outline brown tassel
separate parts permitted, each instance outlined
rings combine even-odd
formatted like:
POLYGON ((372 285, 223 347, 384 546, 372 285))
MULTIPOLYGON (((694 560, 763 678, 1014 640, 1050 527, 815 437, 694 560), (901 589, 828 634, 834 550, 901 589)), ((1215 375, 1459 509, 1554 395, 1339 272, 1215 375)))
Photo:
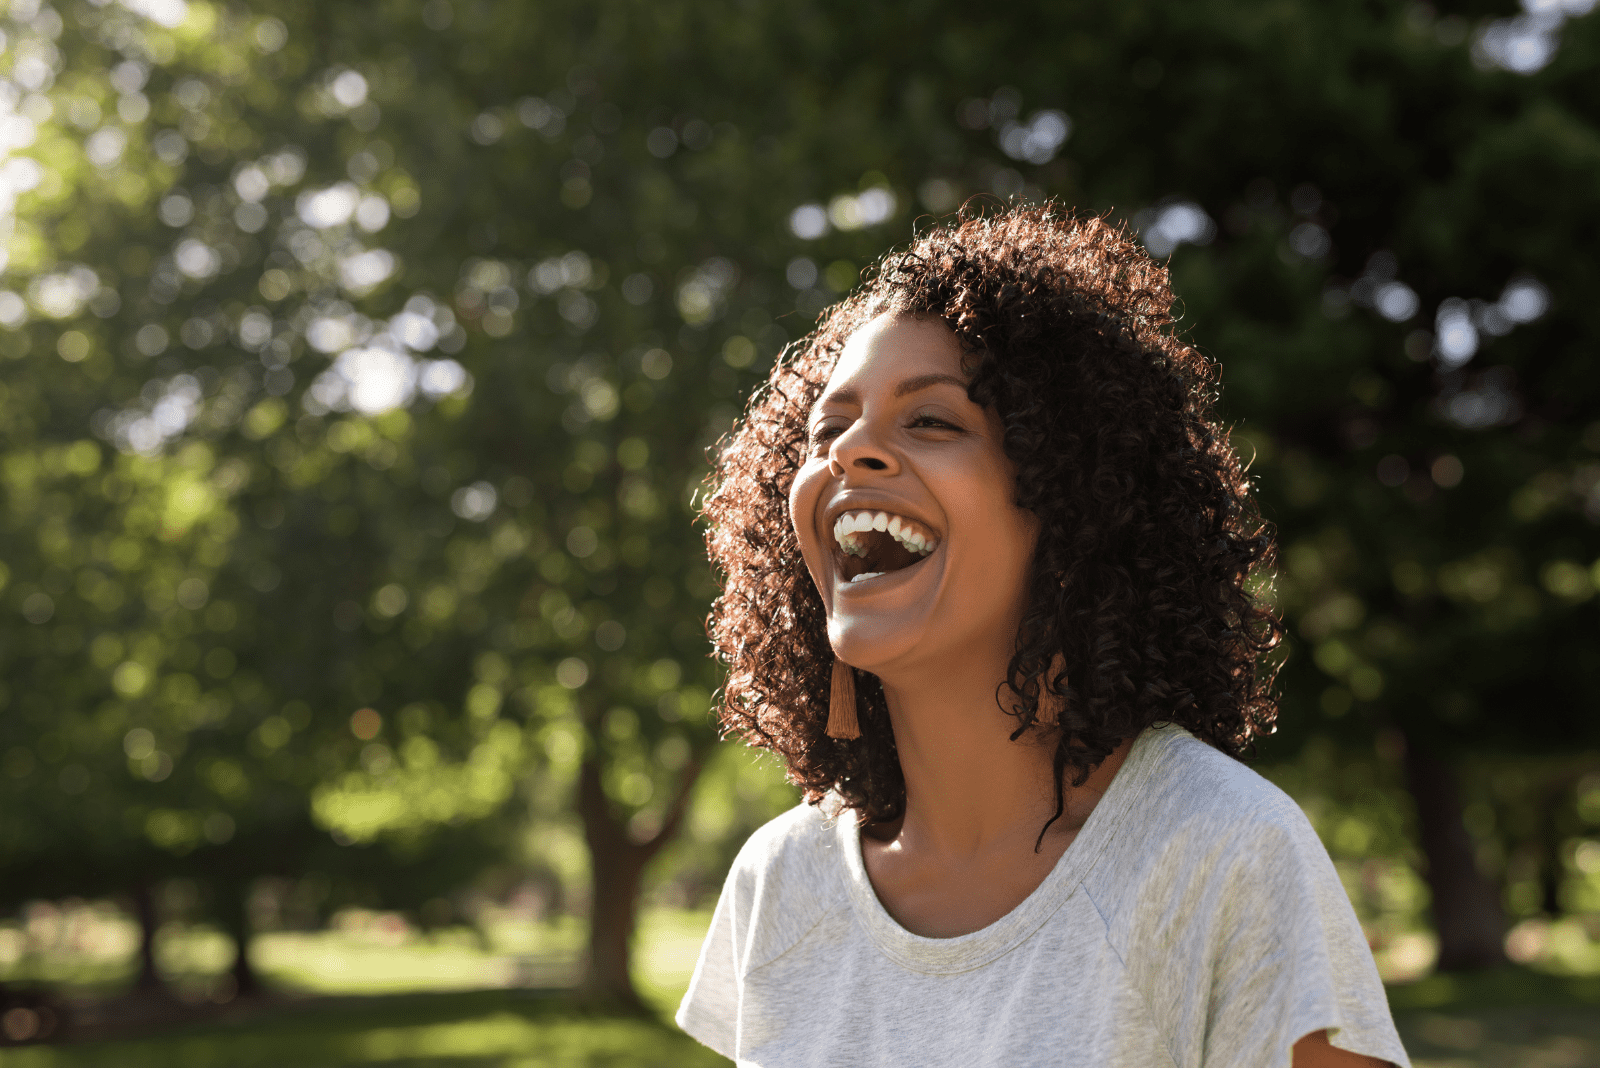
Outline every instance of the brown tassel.
POLYGON ((836 658, 832 671, 829 717, 826 732, 831 738, 854 739, 861 737, 857 715, 857 702, 854 669, 836 658))
POLYGON ((1050 666, 1041 678, 1039 701, 1034 723, 1043 726, 1057 726, 1066 703, 1064 696, 1058 696, 1047 686, 1052 678, 1059 676, 1063 690, 1067 683, 1063 654, 1058 653, 1053 659, 1050 666))

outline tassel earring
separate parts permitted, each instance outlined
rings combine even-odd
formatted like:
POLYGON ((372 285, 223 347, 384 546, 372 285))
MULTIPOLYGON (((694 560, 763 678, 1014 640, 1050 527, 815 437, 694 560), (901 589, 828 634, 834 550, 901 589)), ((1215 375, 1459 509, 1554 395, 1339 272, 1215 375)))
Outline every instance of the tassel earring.
POLYGON ((1059 652, 1053 659, 1050 666, 1041 678, 1039 700, 1034 722, 1037 725, 1052 727, 1059 725, 1061 713, 1065 710, 1066 699, 1052 691, 1048 684, 1052 678, 1059 677, 1061 687, 1065 689, 1068 677, 1065 671, 1064 657, 1059 652))
POLYGON ((842 739, 855 739, 861 737, 857 714, 857 700, 854 669, 836 658, 832 670, 829 718, 825 731, 830 737, 842 739))

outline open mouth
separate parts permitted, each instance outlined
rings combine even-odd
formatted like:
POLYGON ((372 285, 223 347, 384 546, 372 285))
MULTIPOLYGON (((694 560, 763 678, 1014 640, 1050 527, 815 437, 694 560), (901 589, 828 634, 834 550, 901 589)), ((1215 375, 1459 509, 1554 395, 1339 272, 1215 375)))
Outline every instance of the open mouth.
POLYGON ((833 531, 836 544, 835 562, 839 573, 845 583, 858 583, 915 566, 933 552, 939 540, 936 534, 916 521, 884 511, 857 510, 844 513, 836 520, 833 531))

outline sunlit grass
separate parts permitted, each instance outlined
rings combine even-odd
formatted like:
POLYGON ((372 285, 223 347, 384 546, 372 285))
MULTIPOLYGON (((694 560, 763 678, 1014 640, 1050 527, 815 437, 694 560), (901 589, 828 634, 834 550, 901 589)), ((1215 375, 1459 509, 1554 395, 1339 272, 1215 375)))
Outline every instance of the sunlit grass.
MULTIPOLYGON (((686 988, 711 912, 646 909, 641 916, 635 956, 635 985, 657 1019, 613 1017, 578 1011, 549 989, 573 982, 585 935, 582 922, 566 917, 543 923, 496 921, 480 932, 461 927, 422 935, 383 915, 350 913, 328 931, 264 934, 254 942, 253 957, 278 998, 258 1006, 234 1005, 223 1018, 136 1039, 6 1050, 0 1059, 6 1068, 185 1068, 368 1065, 457 1066, 714 1066, 728 1063, 677 1031, 669 1021, 686 988)), ((6 978, 54 978, 83 993, 125 985, 132 973, 128 931, 87 935, 80 921, 78 933, 53 953, 36 953, 12 960, 6 978), (122 949, 121 959, 87 950, 122 949)), ((160 943, 160 957, 180 994, 197 1001, 213 993, 229 961, 229 944, 219 933, 203 929, 170 929, 160 943)), ((95 914, 106 923, 126 922, 111 914, 95 914)))
MULTIPOLYGON (((267 984, 277 990, 313 994, 367 994, 508 987, 555 987, 572 983, 586 932, 581 919, 563 915, 539 922, 497 917, 478 928, 461 926, 421 933, 396 915, 354 910, 338 915, 331 927, 320 931, 263 933, 252 940, 252 961, 267 984)), ((0 926, 0 981, 45 985, 82 995, 114 992, 132 982, 139 939, 133 921, 112 910, 86 905, 62 909, 35 910, 21 924, 0 926)), ((157 935, 156 956, 163 975, 181 996, 205 996, 232 961, 231 939, 209 926, 169 924, 157 935)), ((681 942, 681 923, 645 910, 641 927, 681 942)), ((640 959, 654 959, 653 946, 646 945, 640 959)))
MULTIPOLYGON (((252 959, 259 973, 276 989, 321 994, 380 993, 496 987, 552 987, 571 982, 583 948, 586 927, 579 917, 561 916, 538 922, 497 917, 480 928, 458 927, 419 933, 391 914, 352 912, 342 914, 326 931, 265 933, 252 940, 252 959)), ((138 931, 126 916, 95 906, 83 906, 27 923, 0 927, 0 980, 48 985, 83 992, 111 990, 132 980, 138 931)), ((664 1008, 682 998, 711 912, 648 908, 642 910, 636 942, 636 979, 642 993, 664 1008)), ((172 925, 164 928, 156 944, 161 971, 180 987, 224 974, 232 959, 232 942, 209 927, 172 925)))
POLYGON ((655 909, 645 911, 641 918, 634 957, 634 980, 641 997, 664 1018, 672 1017, 686 990, 703 940, 711 919, 711 910, 695 911, 655 909))
POLYGON ((324 993, 396 993, 405 991, 558 986, 570 983, 582 948, 585 927, 576 917, 558 917, 542 924, 509 920, 486 924, 482 930, 460 927, 423 934, 377 922, 345 925, 329 931, 263 935, 254 944, 254 961, 271 984, 287 989, 324 993))
POLYGON ((5 1068, 279 1068, 332 1068, 344 1065, 531 1067, 725 1066, 728 1062, 678 1032, 654 1020, 583 1014, 567 1007, 557 998, 517 991, 479 991, 339 999, 312 1006, 277 1005, 233 1022, 197 1025, 157 1037, 67 1046, 36 1046, 5 1051, 5 1068))

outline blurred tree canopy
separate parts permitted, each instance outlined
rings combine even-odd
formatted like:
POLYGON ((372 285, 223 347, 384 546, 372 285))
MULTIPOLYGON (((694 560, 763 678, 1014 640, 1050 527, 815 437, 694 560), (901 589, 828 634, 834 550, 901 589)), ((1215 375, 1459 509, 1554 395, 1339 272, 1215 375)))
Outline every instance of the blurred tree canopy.
MULTIPOLYGON (((1127 221, 1172 267, 1187 329, 1224 364, 1225 404, 1283 541, 1277 596, 1293 631, 1277 757, 1317 736, 1404 748, 1448 966, 1499 956, 1500 904, 1471 854, 1450 769, 1465 754, 1568 754, 1600 747, 1587 689, 1596 676, 1600 436, 1592 242, 1600 227, 1600 23, 1583 4, 1240 3, 1029 4, 998 17, 936 0, 897 5, 432 0, 351 5, 187 0, 11 0, 0 83, 0 328, 0 860, 5 898, 129 892, 179 874, 210 885, 218 917, 246 944, 245 891, 260 876, 328 872, 332 897, 417 909, 485 870, 543 856, 591 873, 593 921, 587 988, 631 998, 626 956, 643 868, 674 835, 714 738, 703 617, 715 589, 691 518, 708 455, 774 357, 881 252, 975 194, 1059 201, 1127 221)), ((1550 796, 1566 813, 1594 767, 1579 760, 1550 796)))

